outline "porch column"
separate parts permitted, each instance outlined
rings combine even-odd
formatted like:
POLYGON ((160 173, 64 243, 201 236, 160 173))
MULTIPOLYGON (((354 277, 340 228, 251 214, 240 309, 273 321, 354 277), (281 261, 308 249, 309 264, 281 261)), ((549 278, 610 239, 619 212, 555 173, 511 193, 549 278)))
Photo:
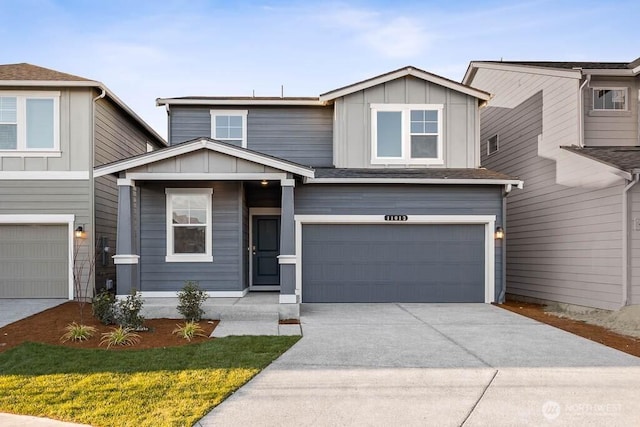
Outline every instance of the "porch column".
POLYGON ((133 218, 132 187, 136 184, 131 180, 122 178, 117 180, 118 186, 118 205, 117 222, 116 255, 112 256, 116 267, 116 273, 117 281, 116 286, 118 295, 126 295, 130 293, 133 288, 139 291, 137 271, 137 266, 139 257, 135 252, 135 248, 133 224, 133 218))
POLYGON ((294 193, 295 179, 283 179, 281 182, 281 225, 279 262, 280 268, 280 295, 279 302, 282 304, 295 304, 298 302, 295 293, 296 262, 295 245, 294 198, 294 193))

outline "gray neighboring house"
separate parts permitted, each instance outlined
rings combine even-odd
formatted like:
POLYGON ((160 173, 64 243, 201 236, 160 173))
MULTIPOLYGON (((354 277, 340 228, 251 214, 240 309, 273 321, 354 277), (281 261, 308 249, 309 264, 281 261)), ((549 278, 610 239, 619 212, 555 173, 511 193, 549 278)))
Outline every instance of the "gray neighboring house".
POLYGON ((30 64, 0 65, 0 298, 74 298, 73 274, 75 257, 78 273, 82 267, 82 284, 88 283, 91 292, 94 282, 100 288, 115 284, 115 267, 109 253, 116 251, 117 187, 114 177, 101 177, 94 180, 93 167, 165 146, 166 142, 102 83, 30 64), (89 248, 97 248, 95 274, 88 275, 89 248), (74 237, 80 226, 83 232, 74 237))
POLYGON ((488 100, 490 94, 412 67, 407 67, 313 97, 204 97, 158 98, 157 103, 168 111, 170 147, 95 168, 95 176, 117 176, 119 189, 118 270, 118 293, 123 294, 136 287, 146 298, 174 296, 187 280, 196 280, 213 297, 242 297, 253 291, 278 291, 281 308, 306 302, 493 302, 503 300, 502 241, 493 239, 497 227, 502 227, 504 195, 523 183, 518 178, 480 168, 479 107, 488 100))
POLYGON ((617 309, 630 304, 640 304, 640 187, 637 183, 640 170, 640 143, 638 98, 640 86, 640 59, 632 62, 517 62, 471 61, 463 82, 490 92, 493 96, 481 115, 482 165, 507 174, 516 174, 527 182, 526 188, 508 197, 506 230, 509 242, 507 251, 507 292, 517 296, 605 309, 617 309))

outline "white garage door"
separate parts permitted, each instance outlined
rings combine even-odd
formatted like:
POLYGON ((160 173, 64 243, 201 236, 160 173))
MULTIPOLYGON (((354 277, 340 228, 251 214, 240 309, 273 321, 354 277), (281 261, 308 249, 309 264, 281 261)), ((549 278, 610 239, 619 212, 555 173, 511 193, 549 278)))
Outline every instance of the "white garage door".
POLYGON ((69 294, 69 262, 68 245, 69 238, 67 225, 50 225, 46 224, 28 225, 0 225, 0 298, 67 298, 69 294))

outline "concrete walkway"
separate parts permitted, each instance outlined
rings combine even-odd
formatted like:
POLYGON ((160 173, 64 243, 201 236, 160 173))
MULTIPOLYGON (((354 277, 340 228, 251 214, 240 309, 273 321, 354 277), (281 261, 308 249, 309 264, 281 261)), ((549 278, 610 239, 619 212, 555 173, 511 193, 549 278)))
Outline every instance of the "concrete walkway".
POLYGON ((66 299, 0 299, 0 328, 14 322, 45 310, 57 306, 69 300, 66 299))
POLYGON ((290 350, 195 425, 201 426, 250 425, 296 426, 315 425, 409 425, 470 426, 492 425, 640 425, 640 359, 490 305, 476 304, 319 304, 303 306, 302 321, 303 338, 290 350))

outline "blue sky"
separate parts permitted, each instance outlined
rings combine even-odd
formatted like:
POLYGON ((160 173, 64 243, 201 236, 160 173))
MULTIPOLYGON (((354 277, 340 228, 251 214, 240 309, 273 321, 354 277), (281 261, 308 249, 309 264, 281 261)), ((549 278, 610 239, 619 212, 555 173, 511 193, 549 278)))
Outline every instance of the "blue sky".
POLYGON ((0 63, 27 62, 102 81, 161 134, 166 136, 166 115, 163 109, 155 107, 155 98, 192 95, 238 95, 277 96, 283 84, 285 96, 313 96, 353 82, 408 65, 412 65, 458 81, 462 78, 469 62, 477 59, 630 61, 640 56, 637 29, 640 7, 638 1, 441 1, 325 1, 83 0, 0 0, 0 63))

